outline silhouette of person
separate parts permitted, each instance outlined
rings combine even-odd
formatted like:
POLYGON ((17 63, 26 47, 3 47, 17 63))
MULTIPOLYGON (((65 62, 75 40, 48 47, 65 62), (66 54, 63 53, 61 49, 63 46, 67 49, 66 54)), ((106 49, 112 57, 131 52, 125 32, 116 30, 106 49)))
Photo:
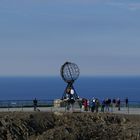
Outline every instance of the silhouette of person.
POLYGON ((34 111, 36 111, 37 107, 37 104, 38 102, 36 98, 33 100, 34 111))
POLYGON ((117 101, 118 110, 120 111, 120 98, 118 98, 117 101))

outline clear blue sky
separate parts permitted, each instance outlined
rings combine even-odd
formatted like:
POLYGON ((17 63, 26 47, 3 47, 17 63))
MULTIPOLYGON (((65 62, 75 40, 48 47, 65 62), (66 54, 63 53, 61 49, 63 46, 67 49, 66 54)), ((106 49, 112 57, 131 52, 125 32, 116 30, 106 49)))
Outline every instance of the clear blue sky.
POLYGON ((75 62, 80 68, 82 76, 91 75, 140 75, 140 0, 65 0, 1 0, 0 3, 0 76, 25 76, 23 75, 32 76, 46 76, 48 75, 59 76, 60 66, 66 61, 75 62))

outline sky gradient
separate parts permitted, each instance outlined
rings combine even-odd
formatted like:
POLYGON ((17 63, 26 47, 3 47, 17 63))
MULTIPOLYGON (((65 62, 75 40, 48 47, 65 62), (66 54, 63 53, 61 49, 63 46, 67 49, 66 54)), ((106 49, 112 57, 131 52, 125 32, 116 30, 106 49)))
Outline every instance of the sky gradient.
POLYGON ((75 63, 79 66, 82 76, 107 75, 140 75, 140 4, 139 0, 72 0, 23 0, 25 1, 17 0, 2 0, 0 3, 0 76, 59 76, 61 65, 66 61, 70 61, 75 63))

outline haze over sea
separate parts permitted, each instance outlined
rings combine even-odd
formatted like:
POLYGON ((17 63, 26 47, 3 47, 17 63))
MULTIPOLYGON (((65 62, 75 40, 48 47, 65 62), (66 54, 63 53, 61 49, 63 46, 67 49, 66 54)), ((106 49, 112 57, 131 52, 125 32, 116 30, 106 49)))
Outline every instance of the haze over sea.
MULTIPOLYGON (((0 100, 31 100, 36 97, 37 98, 41 100, 42 99, 52 99, 61 98, 63 93, 66 86, 66 83, 60 78, 62 77, 0 77, 0 100)), ((80 77, 76 82, 75 80, 74 86, 79 96, 82 97, 90 98, 94 96, 102 100, 103 99, 107 97, 114 98, 120 97, 122 101, 123 99, 127 97, 132 101, 140 101, 140 77, 131 77, 133 76, 125 77, 121 76, 119 77, 115 76, 109 77, 105 76, 101 77, 102 76, 99 76, 95 77, 80 77)))

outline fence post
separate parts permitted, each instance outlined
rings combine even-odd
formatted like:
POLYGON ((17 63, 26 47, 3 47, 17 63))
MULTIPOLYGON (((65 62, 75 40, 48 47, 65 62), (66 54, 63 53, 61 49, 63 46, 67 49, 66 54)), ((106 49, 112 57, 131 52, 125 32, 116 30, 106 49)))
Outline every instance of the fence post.
POLYGON ((10 102, 8 100, 8 112, 10 109, 10 102))

